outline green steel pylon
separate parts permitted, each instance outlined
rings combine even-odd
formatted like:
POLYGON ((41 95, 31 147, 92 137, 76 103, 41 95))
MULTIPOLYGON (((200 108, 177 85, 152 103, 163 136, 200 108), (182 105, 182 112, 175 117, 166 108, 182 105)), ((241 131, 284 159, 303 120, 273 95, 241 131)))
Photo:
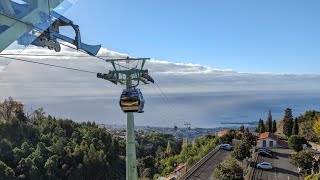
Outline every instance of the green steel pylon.
MULTIPOLYGON (((137 87, 141 82, 145 84, 149 84, 149 82, 155 83, 154 81, 148 74, 148 70, 143 69, 145 62, 150 58, 137 58, 133 59, 128 58, 126 59, 120 59, 108 60, 107 62, 111 62, 114 70, 106 74, 98 73, 96 77, 111 81, 112 83, 117 84, 119 83, 126 86, 127 89, 131 89, 137 87), (128 66, 129 61, 142 61, 139 68, 136 67, 131 69, 130 70, 127 66, 126 70, 119 70, 116 68, 118 64, 114 62, 126 61, 128 66), (135 84, 132 83, 135 82, 135 84)), ((136 149, 135 143, 134 124, 134 112, 127 112, 126 115, 127 120, 126 143, 126 180, 138 180, 137 170, 136 149)))

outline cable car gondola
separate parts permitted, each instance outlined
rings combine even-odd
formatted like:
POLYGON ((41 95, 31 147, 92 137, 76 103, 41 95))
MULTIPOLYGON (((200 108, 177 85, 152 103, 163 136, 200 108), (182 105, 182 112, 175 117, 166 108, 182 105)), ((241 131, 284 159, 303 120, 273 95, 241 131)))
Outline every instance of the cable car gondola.
POLYGON ((121 108, 124 113, 131 112, 143 113, 143 110, 145 101, 141 92, 140 89, 134 89, 128 90, 130 89, 124 89, 121 95, 119 104, 121 108))

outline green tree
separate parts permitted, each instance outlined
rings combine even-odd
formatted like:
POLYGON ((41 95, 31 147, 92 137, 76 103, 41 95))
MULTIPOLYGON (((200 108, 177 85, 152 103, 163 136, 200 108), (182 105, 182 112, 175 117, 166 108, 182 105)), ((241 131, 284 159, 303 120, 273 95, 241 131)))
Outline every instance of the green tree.
POLYGON ((245 130, 245 129, 244 125, 241 125, 239 130, 242 132, 246 131, 245 130))
POLYGON ((272 127, 272 133, 276 133, 277 131, 277 125, 276 120, 273 120, 272 127))
POLYGON ((9 140, 5 139, 2 139, 0 142, 0 160, 1 160, 8 164, 12 164, 13 158, 14 157, 13 154, 12 144, 9 140))
POLYGON ((169 140, 167 144, 166 153, 167 157, 169 157, 173 156, 173 151, 171 146, 171 142, 169 140))
POLYGON ((20 177, 25 177, 27 179, 38 179, 39 177, 39 170, 38 168, 32 159, 28 157, 29 158, 23 158, 19 161, 18 170, 21 174, 20 177))
POLYGON ((320 174, 312 174, 314 175, 310 175, 305 178, 305 180, 319 180, 320 178, 320 174))
POLYGON ((272 115, 271 110, 269 110, 268 117, 266 121, 266 132, 272 132, 272 115))
POLYGON ((320 112, 313 110, 311 111, 307 111, 302 115, 298 116, 299 128, 299 135, 305 138, 306 138, 306 140, 314 142, 318 141, 320 136, 316 134, 313 128, 315 124, 315 123, 320 115, 320 112), (313 129, 313 131, 310 130, 313 129))
POLYGON ((314 156, 315 155, 311 152, 307 150, 304 150, 299 152, 295 155, 293 155, 292 160, 292 164, 296 166, 301 168, 303 174, 310 174, 313 166, 314 156))
POLYGON ((15 173, 12 168, 8 167, 4 162, 0 161, 0 179, 4 179, 11 180, 15 179, 15 173))
POLYGON ((242 141, 243 141, 248 144, 251 145, 255 145, 256 139, 256 137, 251 133, 250 133, 248 129, 246 129, 242 136, 242 141))
POLYGON ((292 109, 288 108, 285 111, 283 126, 283 133, 288 137, 290 137, 292 135, 293 123, 292 109))
POLYGON ((244 160, 246 157, 250 157, 250 154, 251 144, 250 144, 247 142, 242 140, 241 142, 237 144, 231 154, 232 157, 240 161, 244 160))
POLYGON ((244 172, 242 167, 238 165, 236 161, 233 159, 229 159, 218 165, 215 169, 214 174, 214 178, 217 180, 243 180, 244 178, 244 172))
POLYGON ((292 132, 292 135, 298 135, 299 133, 299 127, 298 120, 296 117, 294 120, 292 132))
POLYGON ((320 116, 318 116, 320 115, 316 116, 316 118, 314 122, 313 128, 313 132, 319 137, 320 137, 320 116))
POLYGON ((48 179, 57 179, 57 175, 60 174, 60 171, 58 159, 59 157, 56 155, 51 156, 53 157, 48 158, 44 166, 44 167, 46 170, 46 174, 48 179))
POLYGON ((263 133, 266 132, 266 127, 265 129, 264 121, 261 119, 259 119, 258 130, 259 133, 263 133))
POLYGON ((292 135, 288 140, 288 143, 289 147, 297 152, 301 151, 303 149, 302 145, 303 141, 302 138, 296 135, 292 135))

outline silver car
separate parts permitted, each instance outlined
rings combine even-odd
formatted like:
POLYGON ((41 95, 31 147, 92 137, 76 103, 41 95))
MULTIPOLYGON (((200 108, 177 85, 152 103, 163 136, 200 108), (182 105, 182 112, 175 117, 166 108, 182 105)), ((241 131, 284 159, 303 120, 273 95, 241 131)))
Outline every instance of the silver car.
POLYGON ((272 163, 265 162, 264 162, 257 164, 256 168, 257 167, 259 169, 261 169, 272 170, 273 168, 271 164, 272 163))

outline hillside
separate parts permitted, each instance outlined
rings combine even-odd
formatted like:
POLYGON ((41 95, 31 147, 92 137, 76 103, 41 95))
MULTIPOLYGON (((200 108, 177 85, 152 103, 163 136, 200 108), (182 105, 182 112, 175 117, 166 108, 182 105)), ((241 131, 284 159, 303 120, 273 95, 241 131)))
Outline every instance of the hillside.
MULTIPOLYGON (((57 119, 46 114, 41 108, 29 113, 25 113, 23 104, 10 98, 0 104, 0 113, 3 118, 0 122, 0 179, 66 179, 70 180, 99 179, 108 179, 112 180, 119 179, 125 179, 125 161, 126 149, 125 140, 113 135, 104 128, 100 128, 93 122, 89 122, 77 123, 68 119, 57 119)), ((150 177, 151 178, 156 174, 161 174, 162 170, 159 165, 169 141, 172 155, 180 154, 182 142, 171 135, 154 132, 150 132, 145 134, 136 134, 137 146, 138 169, 140 176, 150 177)))

